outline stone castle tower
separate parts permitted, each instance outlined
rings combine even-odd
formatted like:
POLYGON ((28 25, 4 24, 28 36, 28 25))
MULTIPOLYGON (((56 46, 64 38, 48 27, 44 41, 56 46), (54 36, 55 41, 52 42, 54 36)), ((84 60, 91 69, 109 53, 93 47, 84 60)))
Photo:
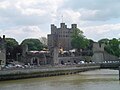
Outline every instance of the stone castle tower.
POLYGON ((50 49, 54 47, 54 46, 58 46, 58 47, 63 49, 64 50, 68 50, 72 49, 71 42, 71 38, 73 31, 73 30, 77 28, 77 24, 73 24, 72 23, 71 28, 67 28, 67 24, 66 26, 65 23, 60 23, 60 28, 58 28, 53 24, 51 24, 51 34, 48 35, 48 48, 50 49))

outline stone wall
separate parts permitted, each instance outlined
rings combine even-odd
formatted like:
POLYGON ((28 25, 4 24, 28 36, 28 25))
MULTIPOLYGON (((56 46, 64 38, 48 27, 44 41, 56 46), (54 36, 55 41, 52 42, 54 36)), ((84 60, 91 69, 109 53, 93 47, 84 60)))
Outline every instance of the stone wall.
POLYGON ((77 64, 81 62, 79 61, 91 62, 92 61, 92 57, 90 56, 75 56, 73 57, 58 57, 59 63, 60 64, 64 63, 65 64, 77 64))
POLYGON ((110 54, 106 52, 104 52, 104 60, 107 61, 111 61, 118 60, 118 57, 110 54))
POLYGON ((92 61, 96 62, 100 62, 109 61, 118 60, 118 57, 115 56, 108 53, 104 50, 104 44, 101 44, 101 45, 98 43, 94 43, 93 46, 93 52, 92 61))
POLYGON ((104 62, 104 56, 103 52, 95 52, 92 57, 92 61, 94 62, 98 62, 96 63, 100 62, 104 62))
POLYGON ((1 70, 1 66, 5 66, 6 64, 6 55, 5 42, 5 36, 4 34, 2 39, 0 36, 0 68, 1 70))
POLYGON ((90 65, 80 66, 76 66, 72 67, 74 66, 64 67, 52 67, 42 68, 44 67, 40 68, 27 69, 15 70, 4 70, 0 71, 0 80, 6 80, 21 79, 26 78, 41 77, 55 76, 62 75, 73 74, 81 72, 95 69, 99 69, 100 67, 100 65, 95 65, 97 64, 92 65, 94 64, 88 64, 90 65))

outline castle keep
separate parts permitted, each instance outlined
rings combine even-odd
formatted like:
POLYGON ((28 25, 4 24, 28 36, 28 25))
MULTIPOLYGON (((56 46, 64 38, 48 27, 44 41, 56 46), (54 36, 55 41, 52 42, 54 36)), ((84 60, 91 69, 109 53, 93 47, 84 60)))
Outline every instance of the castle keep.
POLYGON ((53 24, 51 24, 51 34, 48 35, 48 48, 51 50, 54 46, 58 46, 58 47, 63 49, 64 50, 68 50, 72 49, 71 42, 71 38, 73 31, 73 30, 77 28, 77 24, 73 24, 72 23, 71 28, 68 28, 66 24, 65 26, 65 23, 60 23, 60 28, 58 28, 53 24))

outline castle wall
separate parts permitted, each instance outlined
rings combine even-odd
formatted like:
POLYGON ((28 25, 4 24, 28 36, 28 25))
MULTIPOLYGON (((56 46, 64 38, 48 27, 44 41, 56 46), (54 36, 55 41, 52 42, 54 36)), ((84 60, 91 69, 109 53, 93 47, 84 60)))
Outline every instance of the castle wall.
POLYGON ((104 56, 102 52, 98 52, 100 53, 94 53, 92 57, 92 61, 95 62, 104 62, 104 56))
POLYGON ((6 54, 4 52, 0 52, 0 65, 3 65, 3 67, 6 63, 6 54))
POLYGON ((118 57, 110 54, 106 52, 104 52, 104 57, 105 61, 111 61, 118 60, 118 57))
POLYGON ((5 36, 4 34, 2 39, 0 36, 0 68, 1 70, 1 66, 5 66, 6 64, 6 55, 5 42, 5 36))
POLYGON ((66 64, 78 64, 79 62, 84 60, 82 56, 77 56, 79 57, 58 57, 59 64, 63 64, 61 63, 66 64))
POLYGON ((108 53, 104 50, 104 44, 101 44, 101 45, 98 43, 94 43, 93 46, 93 52, 92 61, 97 62, 111 61, 118 60, 118 57, 115 56, 108 53))

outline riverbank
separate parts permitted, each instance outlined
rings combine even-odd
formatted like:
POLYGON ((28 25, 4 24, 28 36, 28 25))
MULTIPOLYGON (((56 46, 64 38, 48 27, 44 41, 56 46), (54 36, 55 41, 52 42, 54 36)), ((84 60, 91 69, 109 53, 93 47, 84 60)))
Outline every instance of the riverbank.
POLYGON ((47 67, 37 68, 25 69, 11 70, 4 70, 0 71, 0 81, 5 80, 21 79, 27 78, 42 77, 54 76, 63 75, 73 74, 86 71, 90 70, 99 69, 100 67, 100 65, 92 64, 88 65, 74 66, 70 67, 72 66, 67 66, 61 67, 57 66, 46 68, 47 67))

